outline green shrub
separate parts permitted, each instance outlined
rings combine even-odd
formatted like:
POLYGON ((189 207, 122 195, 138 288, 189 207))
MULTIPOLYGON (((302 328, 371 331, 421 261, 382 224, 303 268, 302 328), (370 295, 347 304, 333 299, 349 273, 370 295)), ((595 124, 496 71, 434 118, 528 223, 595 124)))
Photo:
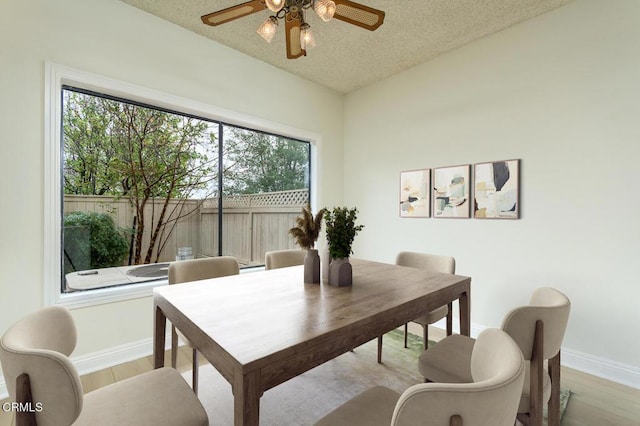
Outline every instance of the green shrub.
POLYGON ((65 273, 81 270, 102 268, 122 265, 122 262, 129 251, 129 245, 124 233, 116 227, 114 221, 110 215, 104 213, 88 212, 74 212, 64 216, 64 267, 65 273))

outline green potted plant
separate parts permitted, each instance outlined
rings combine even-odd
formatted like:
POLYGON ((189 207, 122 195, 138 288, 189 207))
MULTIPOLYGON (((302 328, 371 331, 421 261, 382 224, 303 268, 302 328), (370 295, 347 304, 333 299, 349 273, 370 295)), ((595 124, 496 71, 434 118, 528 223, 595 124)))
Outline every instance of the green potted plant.
POLYGON ((304 283, 320 283, 320 260, 318 252, 315 248, 315 244, 321 231, 322 220, 326 209, 321 209, 314 217, 309 205, 302 208, 302 215, 296 218, 296 226, 290 229, 289 233, 295 240, 298 246, 307 251, 304 262, 304 283))
POLYGON ((331 261, 329 268, 329 284, 336 286, 347 286, 352 284, 352 269, 349 261, 349 257, 352 253, 352 245, 355 237, 364 227, 364 225, 355 225, 358 210, 355 207, 350 209, 346 207, 337 207, 330 211, 326 211, 324 216, 326 225, 326 233, 331 261))

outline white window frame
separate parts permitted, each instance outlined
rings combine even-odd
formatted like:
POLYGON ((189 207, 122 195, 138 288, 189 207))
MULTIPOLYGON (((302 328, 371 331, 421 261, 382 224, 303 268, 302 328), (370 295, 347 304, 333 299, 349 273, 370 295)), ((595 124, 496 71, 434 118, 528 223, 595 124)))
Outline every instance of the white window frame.
POLYGON ((311 206, 316 204, 317 161, 316 148, 322 139, 319 134, 302 129, 281 124, 159 91, 50 62, 45 62, 44 123, 44 234, 43 238, 44 280, 44 306, 58 305, 74 308, 78 308, 151 296, 154 287, 168 284, 167 280, 67 293, 61 292, 61 257, 62 189, 60 183, 60 173, 62 161, 61 134, 62 101, 61 96, 63 85, 84 89, 201 117, 216 121, 302 140, 310 141, 311 147, 311 172, 310 176, 311 206))

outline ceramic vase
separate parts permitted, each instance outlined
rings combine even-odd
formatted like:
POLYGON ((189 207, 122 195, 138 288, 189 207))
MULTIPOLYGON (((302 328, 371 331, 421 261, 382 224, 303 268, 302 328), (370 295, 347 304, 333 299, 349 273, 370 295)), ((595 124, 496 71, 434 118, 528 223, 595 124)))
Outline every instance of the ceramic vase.
POLYGON ((332 259, 329 268, 329 284, 336 287, 351 286, 352 284, 352 267, 349 261, 349 258, 340 258, 336 259, 332 259))
POLYGON ((316 284, 320 284, 320 258, 317 250, 313 249, 308 249, 305 256, 304 263, 304 283, 316 284))
POLYGON ((322 251, 321 260, 321 275, 322 283, 328 283, 329 277, 329 269, 331 261, 331 257, 329 253, 328 246, 325 246, 322 251))

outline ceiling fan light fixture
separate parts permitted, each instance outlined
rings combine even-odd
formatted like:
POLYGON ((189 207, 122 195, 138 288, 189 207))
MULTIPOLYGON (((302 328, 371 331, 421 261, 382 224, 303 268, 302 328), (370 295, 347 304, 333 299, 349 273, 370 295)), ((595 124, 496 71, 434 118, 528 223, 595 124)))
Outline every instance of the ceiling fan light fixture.
POLYGON ((300 28, 300 40, 301 48, 306 50, 306 49, 315 47, 316 43, 315 44, 315 39, 310 27, 307 23, 303 23, 300 28))
POLYGON ((306 49, 315 47, 316 42, 310 27, 305 21, 306 13, 313 9, 320 19, 327 21, 334 19, 348 23, 370 31, 376 30, 384 22, 385 12, 351 0, 245 0, 245 2, 201 16, 202 22, 207 25, 216 26, 269 9, 271 12, 269 18, 261 24, 257 31, 269 44, 274 39, 280 19, 284 22, 286 51, 286 58, 293 59, 306 56, 306 49))
POLYGON ((319 17, 324 21, 330 21, 333 17, 336 10, 336 5, 334 1, 330 0, 316 0, 313 7, 319 17))
POLYGON ((275 35, 278 27, 278 22, 276 17, 271 16, 265 20, 263 24, 258 28, 257 33, 265 39, 270 44, 275 35))
POLYGON ((265 0, 265 4, 268 8, 271 11, 276 13, 280 11, 285 5, 286 1, 284 0, 265 0))

